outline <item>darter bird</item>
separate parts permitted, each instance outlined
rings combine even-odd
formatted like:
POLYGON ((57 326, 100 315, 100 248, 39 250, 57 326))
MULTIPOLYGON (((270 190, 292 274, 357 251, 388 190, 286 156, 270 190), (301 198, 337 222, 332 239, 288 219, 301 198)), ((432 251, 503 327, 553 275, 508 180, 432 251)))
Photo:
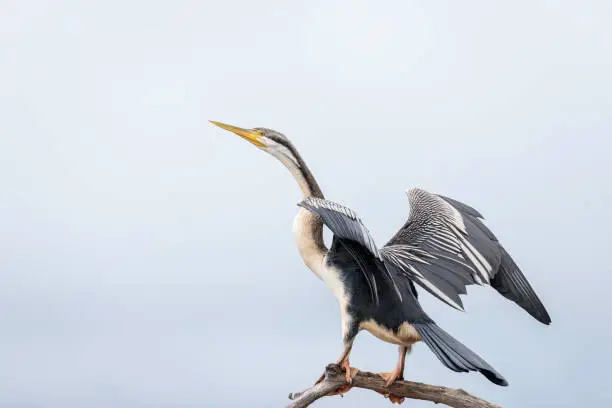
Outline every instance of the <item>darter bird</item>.
POLYGON ((495 384, 505 386, 509 384, 492 366, 442 329, 424 312, 418 301, 415 283, 452 307, 463 311, 460 295, 466 294, 466 285, 490 285, 502 295, 516 303, 541 323, 548 324, 552 321, 542 303, 523 274, 492 232, 484 225, 482 215, 471 207, 453 199, 418 189, 407 190, 410 212, 406 224, 380 249, 358 215, 347 207, 325 199, 318 183, 293 144, 282 133, 266 128, 245 129, 212 121, 214 125, 234 133, 275 157, 292 173, 304 196, 293 224, 293 232, 300 255, 310 270, 325 282, 339 302, 344 349, 337 363, 345 369, 348 385, 356 370, 350 367, 349 356, 358 331, 366 330, 379 339, 399 346, 399 357, 394 371, 380 374, 386 381, 387 387, 403 376, 405 358, 414 343, 423 341, 446 367, 457 372, 478 371, 495 384), (323 237, 324 224, 334 233, 331 247, 327 249, 323 237))

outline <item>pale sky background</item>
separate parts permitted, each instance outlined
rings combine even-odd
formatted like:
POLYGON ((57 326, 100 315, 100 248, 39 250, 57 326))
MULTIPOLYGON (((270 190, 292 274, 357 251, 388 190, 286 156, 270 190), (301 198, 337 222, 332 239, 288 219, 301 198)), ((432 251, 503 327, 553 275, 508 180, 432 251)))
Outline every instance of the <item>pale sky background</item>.
MULTIPOLYGON (((611 406, 610 244, 612 185, 612 4, 608 1, 305 1, 76 1, 0 0, 0 407, 281 407, 288 393, 308 387, 341 351, 340 318, 336 301, 326 287, 301 262, 290 231, 300 193, 283 165, 243 141, 207 123, 210 118, 246 127, 265 126, 284 132, 299 148, 328 197, 358 210, 381 246, 400 227, 409 212, 404 190, 416 186, 464 201, 480 210, 529 278, 549 310, 554 324, 546 328, 491 289, 470 287, 463 314, 422 293, 423 306, 440 325, 486 359, 510 381, 509 388, 496 387, 479 374, 456 374, 446 369, 424 345, 417 345, 407 361, 406 379, 462 388, 506 407, 611 406)), ((357 339, 351 363, 367 371, 388 371, 395 365, 396 348, 361 332, 357 339)), ((316 407, 388 407, 390 403, 371 391, 353 390, 347 396, 322 399, 316 407)), ((410 400, 404 406, 417 408, 434 406, 410 400)))

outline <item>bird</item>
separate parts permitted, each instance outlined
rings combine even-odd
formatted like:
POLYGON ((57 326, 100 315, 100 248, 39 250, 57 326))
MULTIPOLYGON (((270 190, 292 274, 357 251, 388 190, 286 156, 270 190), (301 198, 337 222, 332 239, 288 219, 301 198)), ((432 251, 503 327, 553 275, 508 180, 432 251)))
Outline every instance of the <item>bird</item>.
POLYGON ((507 380, 482 358, 441 328, 425 313, 418 300, 417 286, 455 309, 464 310, 461 295, 467 295, 466 287, 470 285, 490 286, 503 296, 514 302, 542 324, 550 325, 551 318, 538 296, 515 262, 490 229, 485 225, 483 216, 472 207, 454 199, 415 188, 406 191, 410 207, 407 220, 383 247, 378 247, 372 235, 356 212, 340 203, 326 199, 315 177, 292 142, 280 132, 262 127, 247 129, 215 121, 209 122, 237 135, 279 160, 291 173, 303 194, 292 227, 298 251, 305 265, 330 288, 340 307, 343 350, 336 363, 345 370, 346 382, 350 385, 358 370, 350 365, 350 355, 357 334, 364 329, 381 340, 398 346, 398 360, 393 371, 380 373, 387 387, 404 377, 405 357, 415 343, 424 342, 444 366, 455 372, 479 372, 496 385, 508 386, 507 380), (323 237, 324 225, 333 233, 331 245, 327 247, 323 237))

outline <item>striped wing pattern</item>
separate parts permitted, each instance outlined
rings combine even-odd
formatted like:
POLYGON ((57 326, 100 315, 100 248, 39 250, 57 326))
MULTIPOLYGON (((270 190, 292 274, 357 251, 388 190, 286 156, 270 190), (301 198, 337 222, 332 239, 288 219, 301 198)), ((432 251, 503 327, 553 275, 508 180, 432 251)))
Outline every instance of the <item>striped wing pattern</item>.
MULTIPOLYGON (((551 318, 525 277, 491 231, 484 225, 482 215, 471 207, 455 200, 419 189, 412 189, 407 191, 410 207, 408 220, 383 248, 378 249, 370 233, 356 213, 348 208, 327 200, 311 197, 304 200, 299 205, 320 216, 337 238, 357 243, 373 257, 382 261, 385 277, 391 280, 399 296, 395 279, 403 277, 414 282, 452 307, 463 310, 461 295, 466 293, 466 286, 474 284, 491 286, 508 299, 512 300, 542 323, 549 324, 551 318)), ((376 288, 376 281, 371 271, 361 268, 371 288, 376 288)))
POLYGON ((411 211, 407 222, 380 252, 384 259, 395 264, 403 274, 446 303, 463 311, 462 301, 458 295, 466 293, 466 284, 488 284, 492 276, 499 266, 501 254, 497 248, 497 243, 493 235, 477 217, 481 217, 477 211, 463 205, 469 218, 465 216, 446 199, 419 189, 410 189, 408 195, 411 211))
POLYGON ((471 207, 450 198, 429 193, 420 189, 412 189, 407 192, 411 210, 407 222, 380 251, 383 261, 392 263, 407 277, 446 303, 458 309, 464 309, 459 295, 466 293, 466 285, 490 285, 507 298, 515 302, 543 324, 550 324, 550 318, 546 310, 525 277, 495 236, 484 224, 482 215, 471 207))

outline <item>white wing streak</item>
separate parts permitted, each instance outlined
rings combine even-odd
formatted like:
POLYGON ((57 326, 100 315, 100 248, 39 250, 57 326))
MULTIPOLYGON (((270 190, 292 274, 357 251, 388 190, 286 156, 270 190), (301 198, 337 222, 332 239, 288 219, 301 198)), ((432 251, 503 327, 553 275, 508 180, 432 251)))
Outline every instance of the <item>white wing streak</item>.
POLYGON ((407 222, 380 252, 384 260, 395 264, 396 269, 451 306, 462 310, 462 303, 458 295, 466 293, 465 285, 474 284, 484 285, 489 283, 499 265, 497 242, 490 239, 482 239, 482 232, 475 230, 475 216, 462 212, 449 201, 420 189, 412 189, 407 192, 410 205, 410 214, 407 222))
POLYGON ((407 222, 380 251, 369 232, 355 212, 339 204, 322 199, 310 197, 298 204, 320 216, 325 224, 334 233, 334 237, 350 254, 351 259, 359 266, 375 297, 380 287, 376 279, 389 279, 400 299, 403 299, 395 280, 404 278, 413 281, 452 307, 463 310, 460 295, 465 294, 467 285, 476 284, 482 285, 489 284, 505 297, 515 302, 542 323, 550 324, 550 317, 533 289, 516 264, 494 235, 482 222, 482 215, 475 209, 451 198, 435 195, 419 189, 412 189, 407 192, 410 205, 410 212, 407 222))

